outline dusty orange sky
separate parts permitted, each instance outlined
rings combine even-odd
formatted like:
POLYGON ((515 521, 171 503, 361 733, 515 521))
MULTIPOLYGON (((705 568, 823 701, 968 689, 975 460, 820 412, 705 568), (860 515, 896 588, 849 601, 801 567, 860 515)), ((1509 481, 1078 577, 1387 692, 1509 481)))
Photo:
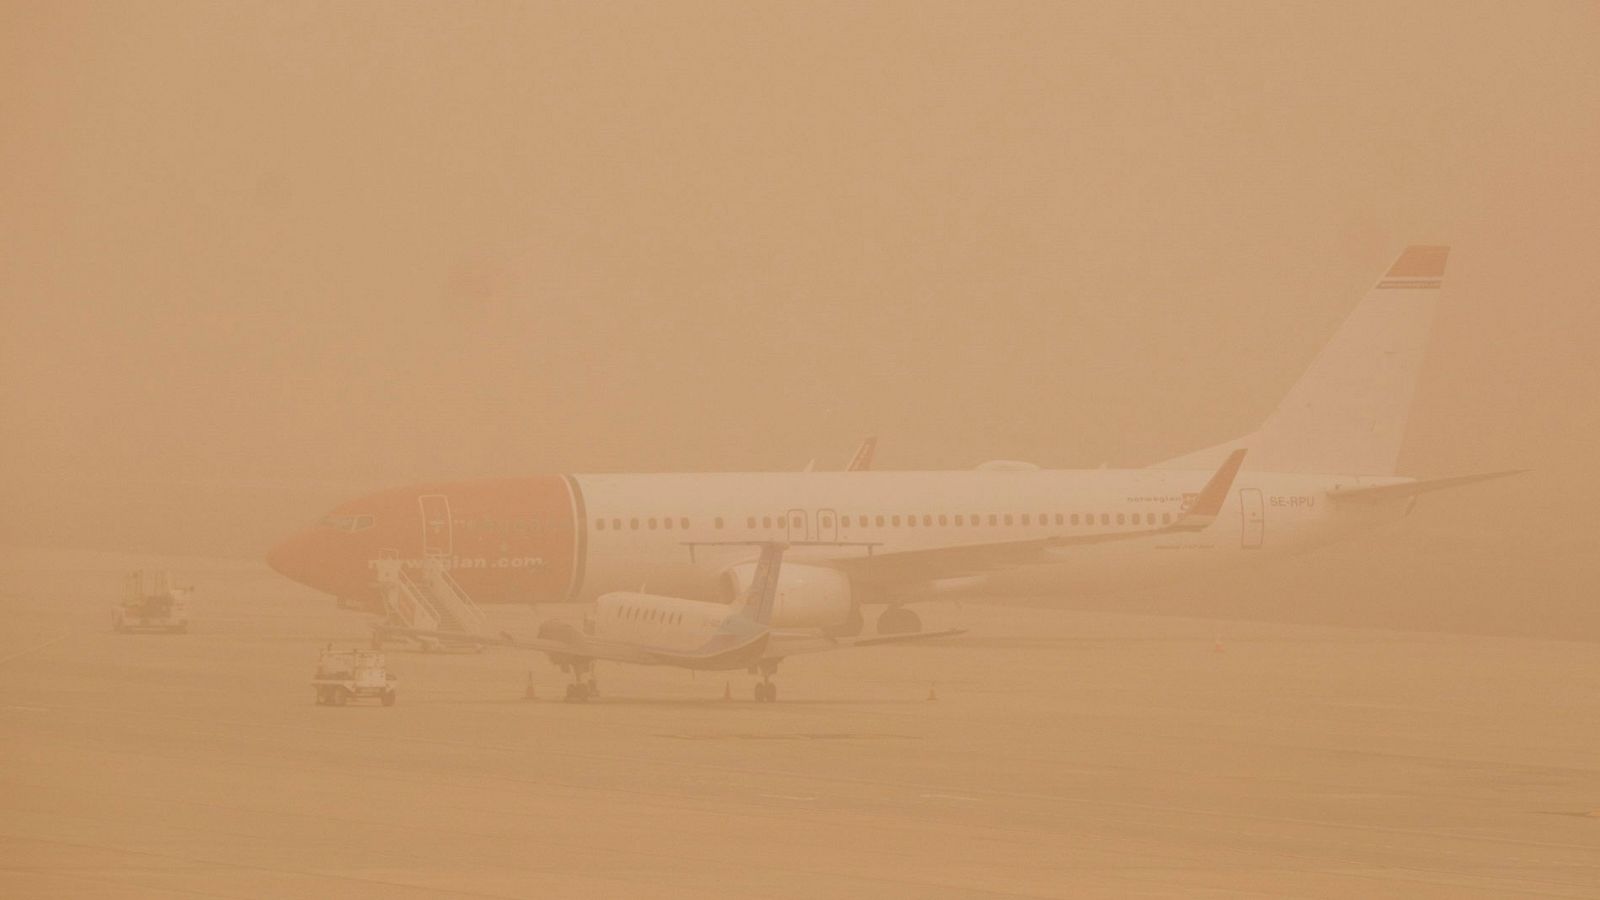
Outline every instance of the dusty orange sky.
POLYGON ((1370 282, 1405 244, 1443 242, 1456 248, 1402 467, 1417 476, 1528 466, 1530 475, 1429 500, 1401 528, 1297 561, 1126 603, 1198 612, 1600 637, 1597 346, 1600 288, 1600 4, 506 4, 8 3, 0 7, 0 542, 250 556, 330 503, 369 488, 420 479, 560 471, 726 470, 841 465, 860 435, 878 433, 885 468, 963 467, 998 455, 1053 466, 1140 465, 1248 431, 1275 403, 1370 282))

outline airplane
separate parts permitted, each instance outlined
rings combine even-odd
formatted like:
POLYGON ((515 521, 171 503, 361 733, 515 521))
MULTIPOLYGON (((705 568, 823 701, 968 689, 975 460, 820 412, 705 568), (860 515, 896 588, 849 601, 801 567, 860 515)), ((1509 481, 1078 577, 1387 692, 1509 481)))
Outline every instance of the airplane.
MULTIPOLYGON (((794 655, 960 635, 961 629, 893 633, 864 638, 841 637, 820 629, 774 629, 772 618, 780 597, 782 559, 789 543, 762 540, 750 582, 739 602, 728 604, 635 591, 613 591, 597 597, 593 613, 585 617, 581 630, 559 619, 544 622, 535 640, 517 639, 503 632, 498 637, 473 632, 388 628, 386 633, 460 646, 504 646, 543 652, 574 679, 565 692, 567 702, 581 702, 599 696, 593 663, 607 661, 714 671, 746 669, 763 677, 755 687, 756 702, 775 702, 778 688, 771 679, 781 660, 794 655)), ((1145 529, 1103 529, 1088 533, 967 546, 964 550, 972 560, 1036 562, 1053 550, 1071 546, 1138 540, 1152 535, 1202 532, 1218 516, 1247 451, 1234 451, 1201 489, 1185 512, 1172 523, 1145 529)), ((689 548, 751 546, 746 542, 686 542, 689 548)))
POLYGON ((381 556, 419 567, 424 559, 438 560, 479 603, 584 602, 643 583, 666 595, 730 603, 747 594, 756 567, 736 544, 768 540, 796 545, 782 569, 772 621, 774 628, 825 628, 837 636, 861 631, 864 605, 882 605, 878 633, 910 633, 922 629, 914 604, 942 598, 1039 598, 1098 592, 1157 579, 1187 579, 1196 573, 1308 550, 1400 520, 1428 493, 1515 473, 1509 471, 1418 480, 1396 474, 1396 463, 1448 256, 1447 246, 1410 246, 1392 263, 1260 428, 1231 441, 1139 469, 1046 470, 1027 463, 997 460, 967 471, 881 471, 556 475, 433 483, 388 489, 350 500, 271 550, 267 561, 278 573, 332 595, 346 608, 384 613, 373 570, 381 556), (1230 488, 1227 509, 1201 530, 1169 531, 1194 501, 1195 484, 1241 449, 1249 459, 1230 488), (1112 531, 1129 539, 1042 546, 1035 552, 994 552, 988 545, 1102 535, 1112 531))
POLYGON ((851 639, 831 637, 818 630, 776 630, 772 623, 782 559, 789 545, 779 542, 763 542, 746 595, 733 605, 631 591, 611 592, 598 597, 593 612, 584 618, 581 629, 569 622, 550 620, 541 625, 537 639, 518 639, 506 634, 488 636, 466 632, 410 631, 414 637, 481 646, 502 646, 543 652, 574 680, 565 688, 567 702, 582 702, 600 696, 593 664, 604 661, 653 666, 669 666, 699 671, 748 670, 762 675, 753 692, 756 702, 775 702, 778 688, 771 678, 782 660, 794 655, 960 635, 961 629, 851 639))

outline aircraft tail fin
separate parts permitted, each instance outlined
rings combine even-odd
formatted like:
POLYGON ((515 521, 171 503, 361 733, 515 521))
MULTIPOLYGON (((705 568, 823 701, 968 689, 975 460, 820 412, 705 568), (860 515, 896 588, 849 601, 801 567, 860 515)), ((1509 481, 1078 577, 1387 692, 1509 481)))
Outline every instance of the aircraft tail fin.
POLYGON ((788 546, 781 543, 764 543, 742 605, 743 612, 750 620, 761 626, 771 625, 782 558, 788 546))
POLYGON ((845 471, 867 471, 871 469, 878 437, 874 435, 865 438, 861 441, 847 466, 845 471))
POLYGON ((1367 294, 1262 426, 1249 436, 1157 464, 1157 468, 1213 469, 1233 448, 1250 449, 1250 470, 1301 473, 1387 475, 1395 471, 1410 408, 1423 362, 1449 250, 1448 246, 1413 246, 1406 248, 1367 294))

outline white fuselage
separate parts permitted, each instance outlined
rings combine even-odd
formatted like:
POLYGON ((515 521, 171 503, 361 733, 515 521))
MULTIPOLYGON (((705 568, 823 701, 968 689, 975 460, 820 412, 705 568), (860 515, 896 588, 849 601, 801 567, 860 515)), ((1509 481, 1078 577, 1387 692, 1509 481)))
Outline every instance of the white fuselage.
MULTIPOLYGON (((1171 523, 1211 472, 1143 469, 1103 470, 611 475, 573 476, 583 502, 581 600, 628 587, 681 596, 713 596, 723 572, 751 555, 749 547, 688 546, 696 543, 752 541, 837 542, 843 546, 795 546, 787 558, 792 564, 831 558, 1147 528, 1171 523)), ((1247 473, 1240 473, 1221 514, 1206 530, 1055 551, 1056 563, 1018 567, 980 577, 904 586, 904 593, 1007 595, 1095 590, 1119 584, 1250 562, 1265 555, 1305 550, 1404 515, 1410 501, 1381 504, 1340 504, 1325 495, 1328 488, 1397 483, 1407 479, 1247 473)))

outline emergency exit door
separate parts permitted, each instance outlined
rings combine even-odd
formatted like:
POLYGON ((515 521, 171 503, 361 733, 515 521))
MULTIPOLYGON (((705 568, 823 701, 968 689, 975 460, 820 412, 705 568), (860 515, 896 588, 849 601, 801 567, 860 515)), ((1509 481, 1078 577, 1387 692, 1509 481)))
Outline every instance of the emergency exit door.
POLYGON ((1258 489, 1246 488, 1239 491, 1242 524, 1241 535, 1241 545, 1243 549, 1258 549, 1262 547, 1264 536, 1264 502, 1262 492, 1258 489))

